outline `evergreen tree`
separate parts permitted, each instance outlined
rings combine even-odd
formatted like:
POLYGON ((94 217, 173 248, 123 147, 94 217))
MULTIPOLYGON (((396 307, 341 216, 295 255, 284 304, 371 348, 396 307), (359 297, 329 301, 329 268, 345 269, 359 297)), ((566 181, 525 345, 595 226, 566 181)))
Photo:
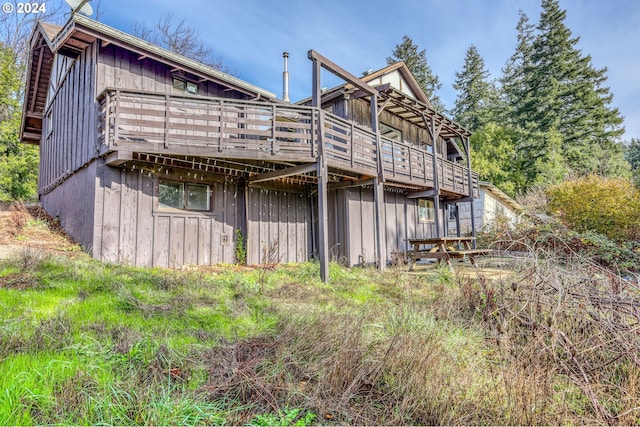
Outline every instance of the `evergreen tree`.
MULTIPOLYGON (((618 110, 609 106, 612 100, 609 88, 603 86, 606 81, 606 68, 597 70, 593 67, 590 56, 583 56, 580 50, 576 48, 579 38, 573 38, 571 32, 564 23, 566 11, 560 9, 558 0, 542 0, 542 12, 537 26, 538 34, 532 45, 531 62, 531 72, 526 72, 525 81, 529 95, 523 105, 530 114, 532 122, 541 133, 557 132, 562 140, 561 153, 572 170, 580 174, 598 172, 602 162, 610 156, 614 156, 621 161, 621 152, 615 141, 623 132, 621 125, 623 120, 618 110)), ((618 173, 614 170, 605 173, 618 173)))
POLYGON ((396 62, 403 61, 412 73, 425 94, 435 109, 441 112, 446 110, 442 102, 436 93, 442 86, 437 75, 434 75, 426 59, 426 49, 420 51, 409 36, 405 35, 400 44, 396 45, 391 57, 387 57, 387 66, 396 62))
POLYGON ((625 157, 631 166, 632 170, 640 169, 640 139, 636 138, 632 138, 628 144, 625 149, 625 157))
POLYGON ((490 73, 486 68, 484 60, 480 55, 476 47, 472 45, 467 49, 463 70, 460 72, 456 72, 456 80, 452 87, 459 92, 452 113, 455 120, 472 131, 478 130, 493 119, 493 112, 497 99, 497 95, 495 87, 492 83, 488 81, 490 73))
POLYGON ((528 88, 527 77, 532 70, 531 57, 533 47, 534 33, 534 26, 530 24, 528 17, 521 9, 519 13, 520 18, 516 28, 518 32, 517 38, 518 42, 515 52, 509 59, 503 69, 503 73, 500 82, 503 101, 501 105, 503 110, 501 115, 503 120, 523 130, 530 126, 526 125, 530 121, 526 109, 522 107, 526 104, 526 98, 531 94, 528 88))
POLYGON ((632 172, 635 185, 640 189, 640 139, 636 138, 632 138, 631 140, 625 148, 625 158, 630 165, 632 172))

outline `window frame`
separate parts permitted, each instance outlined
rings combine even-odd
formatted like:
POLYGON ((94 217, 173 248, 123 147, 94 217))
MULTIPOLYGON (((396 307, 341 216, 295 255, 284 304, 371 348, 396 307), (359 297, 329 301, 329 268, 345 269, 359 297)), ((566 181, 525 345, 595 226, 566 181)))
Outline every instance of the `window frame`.
POLYGON ((210 183, 201 183, 186 181, 179 181, 175 180, 158 178, 157 187, 157 209, 163 211, 185 212, 206 213, 213 213, 213 200, 214 186, 210 183), (173 206, 162 203, 160 197, 161 197, 160 192, 161 186, 166 184, 173 185, 179 185, 182 196, 182 207, 173 206), (208 207, 207 209, 195 209, 190 206, 189 199, 189 186, 205 187, 205 191, 207 192, 207 197, 203 200, 206 200, 208 207))
POLYGON ((380 135, 388 139, 399 142, 403 142, 403 132, 402 130, 382 122, 379 122, 379 131, 380 135), (391 134, 396 134, 393 136, 388 136, 391 134))
POLYGON ((197 96, 199 91, 199 84, 184 78, 173 75, 172 78, 172 93, 180 94, 184 94, 193 96, 197 96), (193 90, 190 89, 193 88, 193 90))
POLYGON ((435 202, 430 199, 418 199, 418 223, 431 223, 435 222, 435 214, 436 216, 435 207, 435 202))

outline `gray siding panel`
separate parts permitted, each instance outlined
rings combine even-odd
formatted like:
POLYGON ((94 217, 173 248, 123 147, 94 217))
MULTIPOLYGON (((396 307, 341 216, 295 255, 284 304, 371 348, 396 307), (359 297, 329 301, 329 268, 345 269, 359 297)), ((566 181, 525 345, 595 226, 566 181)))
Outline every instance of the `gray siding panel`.
POLYGON ((39 189, 42 194, 51 191, 58 181, 61 181, 96 157, 96 136, 98 107, 93 89, 94 85, 94 46, 90 45, 74 62, 53 98, 49 101, 50 105, 43 121, 42 139, 40 147, 41 153, 39 184, 39 189))
POLYGON ((52 216, 59 218, 61 224, 72 239, 82 245, 87 251, 91 252, 93 241, 94 217, 94 188, 96 166, 93 162, 85 168, 81 169, 49 193, 42 196, 41 201, 43 208, 52 216))
POLYGON ((308 196, 300 194, 280 191, 273 191, 251 187, 247 190, 249 203, 247 211, 248 217, 247 260, 249 265, 259 264, 263 262, 263 251, 276 243, 278 247, 277 258, 282 262, 303 262, 308 260, 310 253, 310 238, 308 223, 310 217, 308 196))
POLYGON ((118 262, 142 266, 180 267, 184 265, 208 265, 234 262, 235 250, 235 229, 239 228, 235 195, 236 183, 211 183, 214 194, 214 212, 210 214, 174 210, 168 211, 157 208, 155 178, 138 170, 123 170, 101 165, 99 173, 100 179, 96 192, 99 207, 95 213, 96 223, 92 230, 100 249, 94 251, 94 256, 108 262, 118 262))

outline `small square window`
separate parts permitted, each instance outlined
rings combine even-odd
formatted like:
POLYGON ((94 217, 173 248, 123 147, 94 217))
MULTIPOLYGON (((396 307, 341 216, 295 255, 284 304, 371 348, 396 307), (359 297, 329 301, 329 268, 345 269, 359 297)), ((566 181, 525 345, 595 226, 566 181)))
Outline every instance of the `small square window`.
POLYGON ((184 92, 186 89, 186 82, 183 80, 175 78, 173 78, 173 87, 176 91, 180 91, 184 92))
POLYGON ((184 195, 183 184, 174 182, 160 181, 159 186, 159 206, 162 208, 171 208, 184 209, 184 195))
POLYGON ((186 85, 186 91, 188 94, 197 95, 198 89, 198 85, 194 83, 190 82, 187 82, 186 85))
POLYGON ((435 221, 435 213, 434 202, 431 200, 419 199, 418 205, 418 209, 419 223, 427 223, 435 221))
POLYGON ((187 192, 187 209, 191 210, 210 211, 210 191, 208 185, 192 184, 186 184, 187 192))

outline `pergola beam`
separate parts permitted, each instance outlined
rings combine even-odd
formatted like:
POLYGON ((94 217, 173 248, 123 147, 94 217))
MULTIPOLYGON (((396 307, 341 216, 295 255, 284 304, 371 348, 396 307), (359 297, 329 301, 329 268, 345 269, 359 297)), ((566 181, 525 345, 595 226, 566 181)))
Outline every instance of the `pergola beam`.
POLYGON ((362 80, 344 69, 320 54, 314 50, 308 50, 308 59, 309 59, 320 64, 323 68, 341 78, 369 95, 378 95, 378 90, 372 87, 362 80))
POLYGON ((277 170, 264 173, 249 178, 248 181, 249 184, 253 184, 257 183, 286 177, 296 175, 317 171, 317 163, 309 163, 284 169, 277 170))

